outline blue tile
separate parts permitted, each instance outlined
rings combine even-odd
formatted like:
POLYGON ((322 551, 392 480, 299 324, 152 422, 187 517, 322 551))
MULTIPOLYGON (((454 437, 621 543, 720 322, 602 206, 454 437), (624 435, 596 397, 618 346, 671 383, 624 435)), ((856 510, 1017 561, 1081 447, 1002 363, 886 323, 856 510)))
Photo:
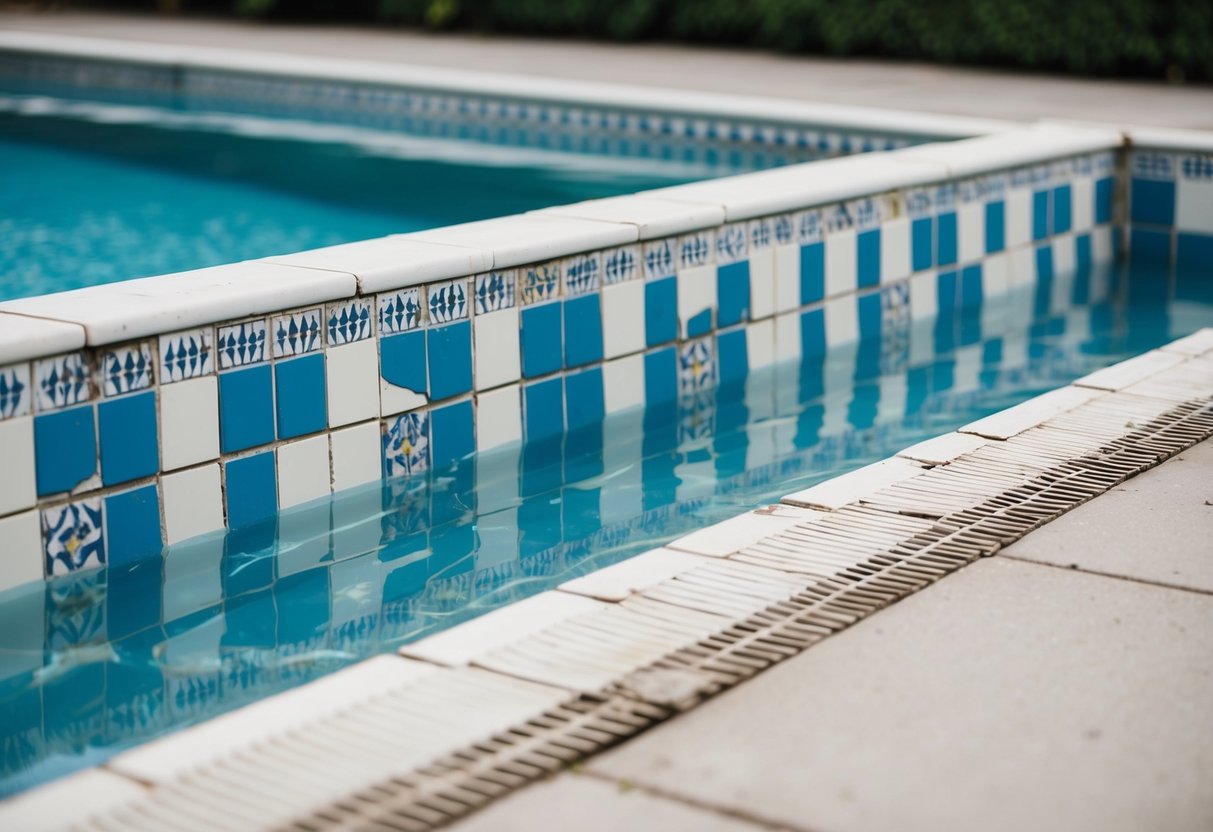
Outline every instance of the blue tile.
POLYGON ((226 454, 273 442, 275 435, 275 425, 271 368, 267 363, 245 369, 223 373, 219 375, 220 429, 221 449, 226 454))
POLYGON ((934 230, 933 217, 914 219, 911 223, 911 262, 913 271, 919 271, 932 268, 934 264, 934 230))
POLYGON ((330 599, 332 595, 330 583, 330 570, 326 568, 313 568, 302 572, 279 578, 272 589, 276 599, 275 607, 277 611, 277 644, 281 646, 307 643, 318 636, 323 637, 330 625, 330 599))
POLYGON ((677 285, 675 276, 649 281, 645 286, 645 319, 646 345, 652 347, 675 340, 678 335, 677 296, 677 285))
POLYGON ((1167 231, 1161 231, 1138 228, 1132 228, 1130 236, 1130 261, 1134 264, 1141 264, 1164 265, 1169 264, 1171 257, 1171 233, 1167 231))
POLYGON ((687 337, 695 337, 709 333, 713 328, 713 309, 707 308, 689 318, 687 322, 687 337))
POLYGON ((800 302, 802 306, 824 300, 825 282, 824 243, 818 242, 800 247, 800 302))
POLYGON ((87 406, 38 415, 34 420, 37 495, 41 496, 69 491, 96 472, 97 450, 93 407, 87 406))
POLYGON ((947 313, 952 311, 958 306, 958 274, 955 270, 941 271, 937 277, 937 308, 940 313, 947 313))
POLYGON ((449 405, 431 409, 431 464, 436 467, 451 464, 464 458, 474 452, 475 448, 473 407, 471 401, 462 401, 449 405))
POLYGON ((563 381, 561 376, 524 386, 525 437, 527 441, 535 441, 558 436, 564 431, 563 381))
POLYGON ((818 308, 804 312, 801 316, 801 348, 802 358, 824 355, 826 351, 826 342, 824 309, 818 308))
POLYGON ((673 347, 647 353, 644 358, 645 370, 645 405, 649 406, 674 401, 678 394, 678 363, 677 350, 673 347))
POLYGON ((748 352, 745 328, 740 328, 718 334, 717 339, 718 380, 720 385, 736 384, 745 380, 749 373, 748 360, 748 352))
POLYGON ((1207 271, 1213 262, 1213 235, 1194 233, 1178 233, 1176 264, 1182 269, 1202 270, 1207 277, 1207 271))
POLYGON ((1051 280, 1054 275, 1054 264, 1052 247, 1049 243, 1037 247, 1035 253, 1036 275, 1035 275, 1037 282, 1051 280))
POLYGON ((324 355, 319 353, 291 360, 278 362, 275 366, 276 402, 278 436, 285 439, 323 431, 327 426, 327 400, 324 355))
POLYGON ((228 526, 233 530, 250 527, 273 518, 277 512, 275 453, 271 450, 241 458, 230 460, 225 464, 228 526))
POLYGON ((1046 190, 1033 192, 1032 207, 1032 238, 1035 242, 1049 237, 1049 201, 1050 192, 1046 190))
POLYGON ((523 377, 530 378, 545 375, 561 369, 563 351, 562 338, 562 312, 560 302, 524 307, 521 311, 521 322, 520 342, 523 377))
POLYGON ((160 555, 163 548, 161 533, 158 491, 154 484, 133 490, 108 496, 105 500, 107 547, 108 561, 111 568, 121 567, 139 560, 160 555))
POLYGON ((426 330, 431 400, 440 400, 469 392, 472 388, 472 354, 471 323, 467 319, 426 330))
POLYGON ((391 384, 422 394, 428 393, 427 374, 427 361, 425 333, 419 330, 415 330, 396 335, 381 338, 380 347, 381 377, 391 384))
POLYGON ((1054 234, 1061 234, 1070 231, 1072 226, 1072 189, 1070 185, 1061 185, 1053 188, 1053 226, 1052 230, 1054 234))
POLYGON ((717 267, 717 291, 718 301, 717 324, 720 328, 749 320, 750 292, 750 272, 749 259, 717 267))
POLYGON ((1176 196, 1174 182, 1147 180, 1134 178, 1131 183, 1130 220, 1137 222, 1144 222, 1169 226, 1174 224, 1174 216, 1176 196))
POLYGON ((565 390, 567 421, 567 427, 570 432, 577 429, 597 425, 602 422, 605 412, 603 381, 601 368, 596 367, 565 375, 565 390))
POLYGON ((857 310, 861 345, 865 342, 878 344, 881 334, 882 305, 880 292, 874 292, 858 296, 857 301, 857 310))
POLYGON ((1091 267, 1092 263, 1091 234, 1088 233, 1077 235, 1075 239, 1076 269, 1080 272, 1086 271, 1091 267))
POLYGON ((964 268, 961 274, 960 295, 962 307, 972 307, 979 306, 983 299, 982 274, 982 264, 975 264, 964 268))
POLYGON ((1113 210, 1113 202, 1115 187, 1115 181, 1113 177, 1105 177, 1096 181, 1094 187, 1094 221, 1099 224, 1111 222, 1113 210))
POLYGON ((596 293, 566 300, 563 304, 564 326, 564 355, 566 367, 575 367, 601 361, 603 356, 603 338, 600 296, 596 293))
POLYGON ((990 202, 985 204, 985 253, 995 253, 1003 251, 1005 247, 1005 202, 1000 200, 990 202))
POLYGON ((859 288, 867 288, 879 285, 881 277, 881 232, 879 228, 858 233, 857 238, 857 279, 859 288))
POLYGON ((941 266, 956 264, 958 257, 958 223, 956 211, 939 214, 937 221, 937 229, 938 245, 937 264, 941 266))
POLYGON ((159 469, 159 448, 157 438, 157 425, 155 393, 150 390, 139 394, 105 402, 98 406, 98 415, 102 480, 105 485, 112 485, 155 474, 159 469))

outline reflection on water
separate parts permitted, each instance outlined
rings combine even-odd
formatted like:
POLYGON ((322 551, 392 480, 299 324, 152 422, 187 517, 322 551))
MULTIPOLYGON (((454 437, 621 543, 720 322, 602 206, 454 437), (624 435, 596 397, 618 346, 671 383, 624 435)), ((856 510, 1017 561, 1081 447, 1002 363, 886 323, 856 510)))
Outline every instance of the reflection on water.
POLYGON ((951 311, 934 321, 887 320, 880 338, 762 373, 663 409, 625 413, 562 440, 493 452, 419 477, 351 491, 281 515, 270 525, 177 545, 161 558, 15 590, 0 598, 0 697, 3 791, 16 790, 98 760, 120 749, 294 685, 668 541, 676 536, 891 453, 1213 321, 1211 281, 1149 273, 1129 275, 1100 272, 1049 281, 988 306, 951 311))

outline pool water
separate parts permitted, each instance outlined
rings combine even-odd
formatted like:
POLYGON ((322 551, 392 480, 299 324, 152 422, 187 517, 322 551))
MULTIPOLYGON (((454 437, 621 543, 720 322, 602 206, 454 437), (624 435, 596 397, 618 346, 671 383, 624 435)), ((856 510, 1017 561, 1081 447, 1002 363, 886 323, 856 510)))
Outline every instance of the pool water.
POLYGON ((1006 407, 1099 368, 1213 323, 1213 283, 1207 274, 1099 271, 1065 277, 999 300, 995 309, 976 307, 914 324, 884 325, 882 336, 797 363, 779 366, 664 408, 622 413, 559 441, 499 449, 423 475, 346 492, 279 515, 272 524, 174 545, 164 557, 11 590, 0 598, 0 793, 12 792, 103 760, 118 751, 304 682, 656 546, 1006 407))
POLYGON ((186 114, 172 110, 0 95, 0 300, 197 268, 497 216, 816 158, 811 150, 783 149, 779 154, 731 153, 702 147, 658 155, 640 143, 587 141, 558 147, 530 147, 408 135, 367 129, 219 114, 186 114))

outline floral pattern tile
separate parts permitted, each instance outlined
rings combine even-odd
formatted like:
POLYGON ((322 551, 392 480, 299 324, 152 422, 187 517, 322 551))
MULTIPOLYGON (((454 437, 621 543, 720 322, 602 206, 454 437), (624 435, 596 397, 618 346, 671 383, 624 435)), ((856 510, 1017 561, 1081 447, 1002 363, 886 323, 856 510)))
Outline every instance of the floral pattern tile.
POLYGON ((567 257, 563 262, 563 274, 566 296, 574 297, 591 293, 599 289, 601 280, 600 269, 601 271, 600 256, 596 253, 567 257))
POLYGON ((24 363, 0 368, 0 421, 28 414, 31 408, 31 398, 29 365, 24 363))
POLYGON ((796 234, 799 245, 804 246, 820 242, 824 239, 825 225, 822 209, 812 209, 796 213, 796 234))
POLYGON ((321 349, 323 343, 319 309, 310 309, 274 317, 271 321, 272 352, 275 358, 280 358, 301 355, 321 349))
POLYGON ((106 563, 101 498, 97 497, 44 509, 41 513, 44 551, 47 576, 65 574, 84 569, 102 566, 106 563))
POLYGON ((152 360, 150 346, 145 343, 107 351, 103 354, 102 363, 103 393, 107 397, 149 388, 152 383, 152 360))
POLYGON ((703 338, 685 344, 680 348, 679 367, 680 392, 686 395, 708 389, 715 381, 715 368, 713 344, 710 338, 703 338))
POLYGON ((378 295, 377 308, 380 335, 396 334, 418 328, 424 323, 423 310, 420 287, 378 295))
POLYGON ((34 364, 37 392, 36 406, 38 411, 49 411, 89 401, 91 397, 87 365, 83 353, 72 353, 38 361, 34 364))
POLYGON ((674 275, 676 270, 675 243, 671 238, 666 238, 647 242, 643 244, 644 274, 646 280, 658 279, 674 275))
POLYGON ((427 470, 429 459, 429 418, 428 413, 417 411, 403 414, 391 421, 383 439, 384 466, 385 476, 389 478, 418 473, 427 470))
POLYGON ((639 264, 639 246, 625 246, 604 252, 602 256, 603 264, 603 284, 608 285, 614 285, 636 279, 640 275, 639 264))
POLYGON ((755 251, 767 249, 774 243, 774 220, 769 217, 751 221, 748 225, 749 249, 755 251))
POLYGON ((213 332, 209 327, 159 336, 160 381, 162 384, 175 382, 207 375, 214 371, 213 348, 213 332))
POLYGON ((467 299, 467 284, 465 280, 462 279, 445 283, 436 284, 429 287, 429 315, 431 323, 436 324, 446 323, 466 318, 469 314, 467 299))
POLYGON ((706 230, 682 236, 679 240, 679 255, 678 264, 679 268, 688 268, 707 264, 711 261, 713 250, 713 231, 706 230))
POLYGON ((739 261, 747 257, 747 229, 745 223, 734 223, 722 227, 716 234, 716 253, 717 263, 723 265, 739 261))
POLYGON ((218 328, 218 339, 219 369, 229 369, 259 363, 266 359, 266 320, 256 320, 218 328))
POLYGON ((521 304, 528 305, 553 300, 559 296, 560 278, 560 270, 558 262, 534 265, 523 270, 519 275, 521 304))
POLYGON ((483 314, 516 306, 516 287, 517 273, 515 269, 479 274, 475 279, 475 298, 476 314, 483 314))
POLYGON ((329 346, 335 346, 364 340, 372 336, 372 315, 370 302, 362 298, 329 305, 325 317, 329 346))

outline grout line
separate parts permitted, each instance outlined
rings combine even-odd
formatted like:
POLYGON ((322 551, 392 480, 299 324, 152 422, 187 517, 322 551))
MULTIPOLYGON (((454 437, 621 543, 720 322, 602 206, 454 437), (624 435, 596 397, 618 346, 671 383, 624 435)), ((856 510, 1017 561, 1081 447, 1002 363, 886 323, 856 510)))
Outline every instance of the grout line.
POLYGON ((1133 583, 1202 595, 1213 595, 1213 589, 1208 589, 1184 586, 1163 581, 1113 573, 1081 566, 1077 564, 1064 565, 1037 560, 1029 557, 998 552, 997 556, 1016 561, 1021 563, 1085 574, 1097 577, 1133 583))

